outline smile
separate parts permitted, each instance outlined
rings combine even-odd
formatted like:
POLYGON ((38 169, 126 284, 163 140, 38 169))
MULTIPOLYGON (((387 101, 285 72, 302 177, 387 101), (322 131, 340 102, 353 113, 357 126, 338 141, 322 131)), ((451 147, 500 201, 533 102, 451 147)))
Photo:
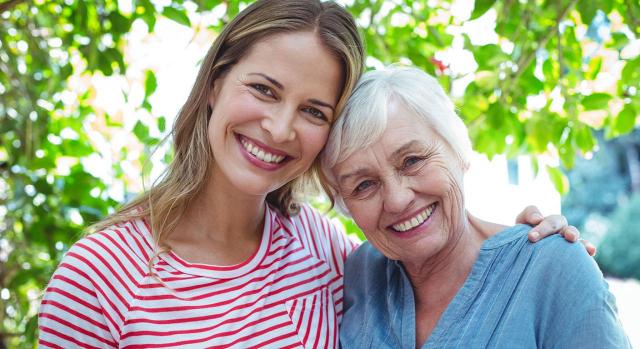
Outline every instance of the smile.
POLYGON ((406 220, 400 223, 390 226, 395 230, 399 232, 404 232, 412 229, 422 224, 429 219, 435 209, 437 205, 437 202, 430 205, 424 210, 413 217, 406 220))
POLYGON ((258 159, 264 162, 272 164, 278 164, 282 162, 287 156, 274 154, 247 139, 247 138, 240 136, 240 142, 246 151, 258 159))

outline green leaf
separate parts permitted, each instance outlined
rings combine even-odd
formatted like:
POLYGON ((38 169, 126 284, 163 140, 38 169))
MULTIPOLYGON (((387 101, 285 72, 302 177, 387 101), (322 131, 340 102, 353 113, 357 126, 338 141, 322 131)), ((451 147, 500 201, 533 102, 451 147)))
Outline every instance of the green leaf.
POLYGON ((581 151, 585 152, 590 151, 594 148, 595 144, 595 139, 591 130, 588 126, 581 125, 576 127, 575 132, 575 140, 578 147, 581 151))
POLYGON ((494 103, 489 106, 489 108, 486 113, 487 120, 489 125, 492 129, 497 129, 503 126, 505 115, 505 111, 503 105, 499 103, 494 103))
POLYGON ((149 137, 149 128, 140 121, 137 121, 137 122, 134 127, 133 131, 138 140, 144 143, 146 143, 149 137))
POLYGON ((145 73, 145 99, 147 98, 156 91, 157 87, 157 81, 155 75, 152 70, 147 70, 145 73))
POLYGON ((474 5, 474 9, 471 15, 471 19, 475 19, 481 16, 486 12, 495 4, 496 0, 476 0, 474 5))
POLYGON ((586 75, 587 79, 592 80, 594 80, 597 76, 601 69, 602 63, 602 57, 598 56, 590 60, 588 68, 586 75))
POLYGON ((636 86, 640 85, 640 55, 634 59, 627 61, 621 73, 621 77, 620 82, 628 86, 636 86))
POLYGON ((585 110, 589 111, 592 110, 597 110, 604 109, 608 108, 608 104, 612 97, 611 95, 604 93, 594 93, 583 98, 581 103, 585 110))
POLYGON ((531 156, 531 167, 533 171, 533 176, 536 178, 539 172, 539 162, 536 156, 531 156))
POLYGON ((597 12, 598 8, 597 2, 592 0, 580 0, 577 4, 577 9, 581 16, 583 24, 590 25, 597 12))
POLYGON ((208 11, 212 10, 214 7, 220 3, 220 0, 204 0, 203 4, 203 8, 208 11))
POLYGON ((628 103, 618 115, 614 122, 614 128, 617 133, 621 135, 632 131, 636 123, 637 113, 632 103, 628 103))
POLYGON ((146 23, 148 28, 148 32, 150 33, 154 30, 156 21, 156 11, 154 5, 148 0, 139 0, 139 3, 142 7, 142 11, 138 10, 136 11, 141 15, 139 15, 142 20, 146 23))
POLYGON ((561 195, 565 195, 569 190, 570 187, 568 179, 564 173, 560 169, 556 167, 547 166, 547 172, 550 178, 556 189, 561 195))
POLYGON ((157 125, 160 132, 164 132, 166 128, 166 118, 163 116, 162 116, 157 119, 157 125))
POLYGON ((131 21, 120 13, 116 11, 109 13, 108 18, 112 25, 112 29, 113 29, 118 33, 125 33, 129 31, 131 26, 131 21))
POLYGON ((80 158, 86 156, 93 154, 95 150, 91 146, 86 143, 76 140, 64 139, 61 145, 61 152, 66 155, 80 158))
POLYGON ((488 71, 479 71, 475 73, 475 81, 478 86, 479 87, 486 90, 489 89, 494 89, 498 81, 498 75, 496 71, 488 71))
POLYGON ((126 71, 126 67, 122 53, 117 49, 113 48, 109 48, 104 51, 104 57, 108 59, 112 62, 111 64, 113 67, 113 62, 117 63, 121 73, 126 71))
POLYGON ((188 27, 191 27, 191 23, 188 16, 187 15, 185 10, 176 8, 174 7, 168 6, 163 9, 163 13, 162 14, 166 17, 180 24, 184 25, 188 27))
POLYGON ((556 88, 556 81, 558 80, 559 76, 559 65, 556 60, 548 59, 546 60, 545 60, 542 66, 543 73, 545 80, 545 81, 549 81, 552 82, 552 86, 556 88))
POLYGON ((629 39, 626 34, 625 34, 621 32, 615 32, 611 34, 610 41, 606 43, 608 44, 605 46, 619 50, 621 50, 628 45, 629 41, 629 39))

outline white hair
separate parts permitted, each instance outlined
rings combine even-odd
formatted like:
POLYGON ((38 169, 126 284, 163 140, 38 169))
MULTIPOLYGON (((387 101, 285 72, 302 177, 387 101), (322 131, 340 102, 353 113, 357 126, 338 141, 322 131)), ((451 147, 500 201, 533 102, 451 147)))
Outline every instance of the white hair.
POLYGON ((359 81, 340 116, 334 124, 326 145, 321 156, 322 171, 328 183, 334 190, 333 194, 339 207, 347 212, 336 189, 336 183, 331 170, 336 165, 345 160, 359 150, 365 149, 377 141, 386 129, 388 117, 388 106, 392 100, 401 103, 429 125, 433 131, 445 140, 459 158, 464 169, 468 168, 470 155, 472 150, 467 128, 455 111, 453 104, 435 78, 421 70, 416 68, 391 65, 382 70, 370 71, 364 74, 359 81))

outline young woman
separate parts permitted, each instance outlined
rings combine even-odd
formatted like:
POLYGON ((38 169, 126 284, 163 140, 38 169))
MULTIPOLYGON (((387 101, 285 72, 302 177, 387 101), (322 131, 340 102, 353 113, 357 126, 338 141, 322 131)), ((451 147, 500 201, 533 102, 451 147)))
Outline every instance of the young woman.
MULTIPOLYGON (((342 311, 343 262, 355 245, 324 217, 307 206, 295 204, 294 196, 318 174, 317 156, 325 143, 331 127, 363 70, 364 51, 352 17, 337 4, 315 0, 260 0, 248 7, 226 26, 207 54, 193 88, 173 127, 174 158, 161 182, 97 226, 97 231, 76 243, 65 256, 46 289, 39 316, 40 347, 243 347, 336 347, 338 325, 342 311)), ((543 236, 565 224, 562 217, 553 217, 538 229, 543 236)), ((535 209, 526 211, 528 223, 539 224, 535 209)))

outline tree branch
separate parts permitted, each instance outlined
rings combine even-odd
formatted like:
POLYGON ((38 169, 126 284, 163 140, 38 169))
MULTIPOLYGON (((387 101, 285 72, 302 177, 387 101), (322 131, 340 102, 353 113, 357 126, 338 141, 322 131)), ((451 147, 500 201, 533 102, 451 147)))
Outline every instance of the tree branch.
MULTIPOLYGON (((538 48, 544 48, 548 42, 559 30, 559 25, 560 23, 568 13, 571 8, 577 3, 577 0, 572 0, 561 12, 556 19, 556 25, 552 27, 550 31, 542 39, 539 44, 538 48)), ((527 56, 522 56, 525 58, 521 58, 517 64, 518 70, 512 79, 517 80, 521 76, 532 61, 535 57, 537 49, 530 52, 527 56)))
POLYGON ((638 20, 635 16, 634 13, 634 7, 633 3, 629 0, 624 0, 627 5, 627 13, 631 22, 630 24, 633 26, 632 30, 636 35, 640 34, 637 31, 638 27, 640 27, 640 23, 639 25, 638 20))
POLYGON ((571 8, 577 3, 577 0, 571 0, 556 18, 556 25, 554 25, 540 41, 540 43, 536 49, 532 49, 526 56, 522 55, 516 64, 518 69, 506 83, 499 100, 503 100, 510 92, 513 82, 518 80, 535 57, 537 50, 545 47, 551 38, 559 32, 559 24, 568 13, 571 8))
POLYGON ((11 9, 20 3, 25 1, 27 0, 9 0, 0 3, 0 13, 4 13, 3 12, 11 9))

